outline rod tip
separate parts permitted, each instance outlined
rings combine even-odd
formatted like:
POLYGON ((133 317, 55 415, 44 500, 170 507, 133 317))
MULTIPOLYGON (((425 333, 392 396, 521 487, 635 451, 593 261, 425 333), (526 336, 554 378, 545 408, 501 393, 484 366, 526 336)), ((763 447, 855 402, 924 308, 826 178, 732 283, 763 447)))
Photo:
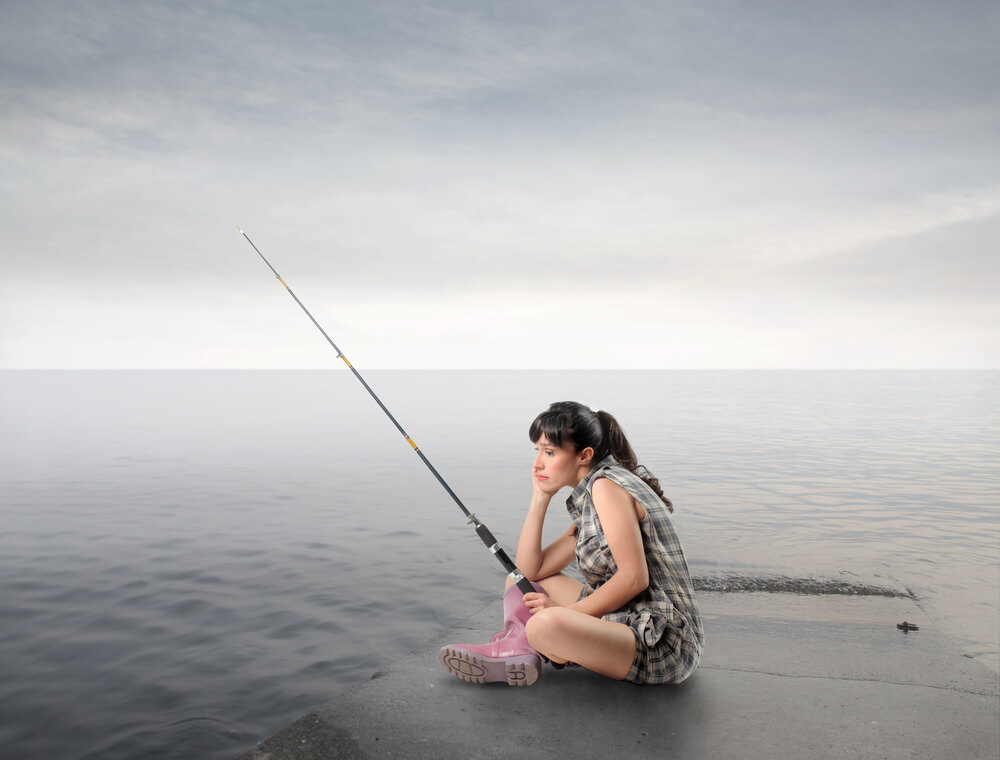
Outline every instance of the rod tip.
POLYGON ((241 232, 240 233, 245 235, 245 233, 242 228, 238 225, 236 225, 237 229, 241 232))

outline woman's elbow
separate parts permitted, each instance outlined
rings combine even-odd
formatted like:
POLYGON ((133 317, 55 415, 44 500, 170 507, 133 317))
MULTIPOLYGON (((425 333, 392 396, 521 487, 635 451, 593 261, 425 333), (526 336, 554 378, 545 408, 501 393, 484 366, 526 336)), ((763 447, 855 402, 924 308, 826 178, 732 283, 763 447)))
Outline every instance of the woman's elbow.
POLYGON ((645 591, 649 586, 649 576, 647 567, 643 567, 632 572, 626 574, 627 587, 633 597, 645 591))
POLYGON ((528 580, 536 583, 539 579, 540 566, 534 565, 523 565, 519 563, 515 563, 519 572, 528 580))

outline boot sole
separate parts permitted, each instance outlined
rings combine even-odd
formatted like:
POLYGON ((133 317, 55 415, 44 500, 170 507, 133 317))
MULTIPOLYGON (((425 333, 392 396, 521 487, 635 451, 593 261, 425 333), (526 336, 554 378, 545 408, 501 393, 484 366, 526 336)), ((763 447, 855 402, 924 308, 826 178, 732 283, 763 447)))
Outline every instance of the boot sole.
POLYGON ((525 655, 497 658, 485 657, 460 649, 446 646, 440 650, 438 659, 445 669, 462 680, 472 683, 505 682, 511 686, 529 686, 537 681, 540 671, 540 657, 533 655, 525 655))

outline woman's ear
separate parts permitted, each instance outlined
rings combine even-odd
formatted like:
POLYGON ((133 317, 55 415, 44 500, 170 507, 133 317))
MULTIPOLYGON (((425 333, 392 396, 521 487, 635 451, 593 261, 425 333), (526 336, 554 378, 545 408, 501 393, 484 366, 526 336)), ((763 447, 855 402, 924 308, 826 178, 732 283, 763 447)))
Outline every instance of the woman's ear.
POLYGON ((579 464, 582 466, 591 464, 595 451, 592 447, 586 447, 580 452, 579 457, 580 455, 579 464))

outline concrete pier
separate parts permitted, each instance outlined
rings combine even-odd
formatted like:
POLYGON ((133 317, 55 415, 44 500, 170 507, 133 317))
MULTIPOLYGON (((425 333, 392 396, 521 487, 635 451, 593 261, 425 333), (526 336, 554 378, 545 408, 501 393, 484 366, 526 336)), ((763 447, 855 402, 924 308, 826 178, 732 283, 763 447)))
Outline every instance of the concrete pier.
POLYGON ((706 623, 707 648, 701 667, 681 686, 644 687, 612 681, 579 668, 557 671, 546 665, 537 684, 520 689, 503 684, 471 685, 451 676, 437 663, 437 648, 447 643, 484 643, 500 626, 503 610, 497 601, 361 684, 345 690, 312 713, 240 756, 239 760, 343 760, 359 758, 564 760, 568 758, 615 758, 782 760, 833 758, 848 760, 998 760, 1000 751, 1000 675, 958 652, 911 599, 857 596, 701 592, 699 598, 706 623), (904 633, 896 625, 905 621, 920 629, 904 633))

